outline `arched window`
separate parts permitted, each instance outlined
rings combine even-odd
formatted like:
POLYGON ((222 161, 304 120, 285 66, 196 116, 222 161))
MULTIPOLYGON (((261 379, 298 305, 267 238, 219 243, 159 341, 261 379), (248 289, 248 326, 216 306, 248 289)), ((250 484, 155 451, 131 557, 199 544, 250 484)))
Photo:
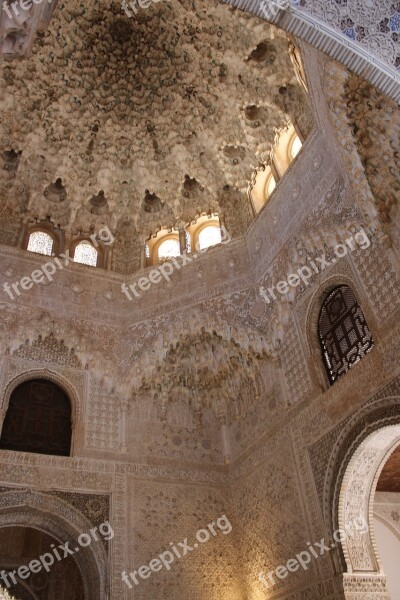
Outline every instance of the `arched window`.
POLYGON ((271 172, 267 180, 265 190, 265 198, 268 199, 276 188, 276 181, 272 173, 271 172))
POLYGON ((300 139, 297 134, 292 137, 289 147, 290 161, 294 160, 302 148, 302 143, 300 139))
POLYGON ((169 238, 161 243, 158 249, 158 257, 161 261, 169 258, 176 257, 180 257, 180 246, 179 239, 173 238, 169 238))
POLYGON ((202 250, 221 243, 222 240, 220 227, 214 225, 210 225, 201 230, 198 236, 199 249, 202 250))
POLYGON ((323 303, 320 313, 318 325, 318 330, 325 366, 331 385, 362 359, 361 358, 373 348, 373 340, 363 313, 352 290, 347 285, 342 285, 329 292, 323 303))
POLYGON ((257 214, 259 212, 269 199, 276 187, 276 180, 272 171, 271 164, 264 164, 258 167, 252 177, 249 189, 254 208, 257 214))
POLYGON ((0 440, 0 449, 28 452, 52 455, 69 456, 72 436, 71 413, 71 405, 68 397, 62 389, 51 381, 40 379, 23 382, 14 390, 10 398, 9 406, 5 417, 0 440))
POLYGON ((97 266, 98 252, 94 247, 89 241, 83 240, 75 246, 74 257, 74 262, 86 265, 93 266, 97 266))
POLYGON ((54 242, 52 236, 47 233, 43 231, 36 231, 31 233, 28 241, 27 250, 32 252, 50 256, 52 255, 54 242))

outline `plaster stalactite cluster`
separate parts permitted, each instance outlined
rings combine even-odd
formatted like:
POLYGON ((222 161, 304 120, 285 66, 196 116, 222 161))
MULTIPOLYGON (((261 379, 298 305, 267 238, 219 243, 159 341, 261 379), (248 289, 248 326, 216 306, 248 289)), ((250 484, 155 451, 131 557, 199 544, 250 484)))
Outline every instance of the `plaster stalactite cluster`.
POLYGON ((251 206, 249 202, 245 203, 243 201, 243 193, 237 189, 226 184, 219 193, 217 199, 222 214, 224 218, 226 228, 230 235, 234 238, 239 236, 248 229, 252 221, 253 217, 251 206))
POLYGON ((3 115, 0 131, 0 148, 5 161, 0 173, 0 191, 3 198, 1 235, 4 243, 15 243, 16 233, 9 225, 12 213, 16 222, 49 219, 67 232, 98 230, 105 222, 118 236, 113 267, 126 273, 140 268, 140 252, 142 240, 161 225, 169 227, 180 221, 189 222, 200 212, 214 211, 224 214, 237 235, 242 235, 250 223, 250 206, 245 192, 254 167, 268 156, 277 132, 291 121, 298 121, 306 137, 313 125, 305 91, 297 80, 288 51, 288 41, 284 33, 243 13, 233 20, 230 9, 216 2, 164 2, 155 4, 133 18, 122 13, 118 2, 83 7, 75 0, 70 0, 57 8, 46 32, 40 32, 33 46, 31 61, 6 63, 1 66, 2 88, 0 103, 3 115), (248 106, 256 106, 259 113, 257 120, 249 117, 248 106), (12 101, 5 101, 4 89, 12 101))
POLYGON ((365 176, 365 170, 357 146, 354 136, 354 131, 349 124, 349 118, 346 94, 346 87, 349 77, 349 72, 337 63, 329 62, 325 68, 325 75, 324 80, 326 87, 327 100, 329 105, 332 122, 337 132, 337 138, 339 142, 346 151, 347 164, 352 183, 357 181, 357 185, 352 184, 357 196, 358 205, 362 213, 362 217, 367 227, 373 232, 382 233, 383 225, 380 220, 375 199, 371 190, 368 180, 365 176))
POLYGON ((400 113, 397 105, 374 87, 357 76, 351 75, 346 83, 345 94, 349 124, 352 129, 357 148, 363 164, 367 178, 375 199, 381 222, 396 236, 395 227, 390 226, 393 221, 397 221, 399 207, 398 207, 400 188, 400 160, 398 144, 400 137, 400 113))
MULTIPOLYGON (((164 346, 173 346, 178 349, 182 344, 182 339, 186 340, 186 350, 190 351, 187 345, 192 339, 202 341, 202 350, 209 359, 212 354, 213 344, 222 347, 217 350, 219 355, 226 355, 229 336, 234 335, 236 340, 232 347, 233 356, 242 360, 244 355, 254 364, 262 357, 269 357, 272 353, 262 336, 231 326, 216 317, 213 326, 201 326, 202 320, 200 315, 188 310, 182 322, 179 318, 169 326, 161 319, 154 322, 152 331, 147 323, 142 331, 151 334, 147 342, 145 338, 138 344, 141 333, 141 327, 131 327, 121 341, 120 328, 100 327, 79 320, 66 326, 62 320, 55 319, 47 313, 33 313, 20 320, 13 311, 8 311, 4 306, 2 324, 4 333, 11 332, 12 340, 4 334, 2 350, 4 354, 38 363, 56 364, 76 369, 83 369, 96 376, 105 393, 121 393, 129 396, 132 389, 139 389, 143 378, 154 380, 155 374, 166 359, 164 346), (161 365, 157 364, 155 357, 164 355, 161 365), (116 381, 114 374, 120 373, 120 381, 116 381), (198 334, 189 333, 198 328, 198 334)), ((256 371, 252 376, 260 378, 256 371)))
POLYGON ((24 319, 17 317, 4 309, 3 314, 3 334, 6 330, 14 332, 7 341, 4 337, 3 354, 18 359, 21 364, 25 363, 37 368, 43 365, 50 369, 56 366, 77 371, 89 371, 97 384, 103 388, 105 394, 113 393, 121 393, 121 385, 115 381, 112 374, 118 367, 117 359, 114 367, 110 367, 110 357, 112 357, 113 346, 117 344, 118 334, 107 328, 95 328, 82 329, 82 324, 78 324, 74 327, 71 322, 67 327, 65 322, 52 318, 48 313, 37 313, 26 315, 24 319), (108 360, 104 355, 99 346, 109 348, 108 360))
POLYGON ((133 400, 147 396, 158 405, 158 413, 165 416, 169 404, 179 401, 190 406, 201 424, 201 417, 203 409, 212 409, 216 417, 224 421, 234 421, 247 411, 250 405, 263 394, 263 382, 258 362, 267 357, 255 353, 252 349, 245 351, 232 339, 228 342, 214 331, 210 333, 204 330, 196 335, 180 336, 177 343, 171 345, 162 362, 157 363, 150 378, 143 378, 138 388, 134 393, 133 400))
POLYGON ((44 340, 40 334, 38 338, 33 344, 29 344, 29 340, 26 340, 24 344, 19 349, 14 351, 13 355, 19 358, 23 358, 43 362, 48 362, 54 360, 54 355, 58 355, 58 363, 73 368, 80 368, 81 364, 75 353, 74 348, 68 349, 63 340, 59 341, 55 339, 52 333, 48 336, 44 340))
POLYGON ((399 186, 398 155, 396 144, 398 137, 398 112, 392 100, 376 91, 372 91, 370 85, 361 82, 355 75, 351 75, 339 65, 331 63, 325 68, 325 83, 332 122, 338 134, 338 140, 346 151, 346 166, 362 217, 364 227, 376 241, 380 240, 385 248, 385 256, 378 261, 355 256, 358 268, 362 273, 370 293, 377 294, 377 275, 380 279, 379 290, 379 302, 373 301, 377 311, 394 311, 398 302, 396 289, 397 283, 397 268, 398 258, 393 248, 399 249, 398 229, 397 224, 400 217, 397 198, 393 193, 399 186), (383 284, 386 294, 380 293, 383 284), (376 134, 371 138, 371 130, 376 134), (372 147, 370 140, 374 139, 372 147), (387 262, 384 267, 382 261, 387 262))

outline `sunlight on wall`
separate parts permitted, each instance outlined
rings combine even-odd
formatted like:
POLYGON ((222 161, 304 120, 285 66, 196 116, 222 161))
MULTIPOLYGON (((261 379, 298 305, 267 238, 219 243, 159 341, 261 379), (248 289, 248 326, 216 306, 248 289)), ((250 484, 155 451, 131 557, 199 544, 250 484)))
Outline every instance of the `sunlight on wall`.
POLYGON ((394 533, 384 524, 376 518, 374 518, 374 528, 375 538, 378 550, 378 554, 385 574, 387 578, 387 584, 390 595, 393 600, 399 598, 400 584, 400 572, 399 568, 400 546, 400 541, 394 533))

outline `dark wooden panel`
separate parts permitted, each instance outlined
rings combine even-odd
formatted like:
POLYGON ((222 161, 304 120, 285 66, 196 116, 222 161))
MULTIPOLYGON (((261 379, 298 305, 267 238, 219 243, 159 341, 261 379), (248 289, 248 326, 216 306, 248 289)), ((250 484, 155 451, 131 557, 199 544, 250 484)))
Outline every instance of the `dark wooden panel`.
POLYGON ((11 397, 4 423, 0 441, 0 448, 10 450, 56 455, 68 456, 70 452, 71 437, 72 433, 71 426, 71 407, 69 399, 63 390, 52 382, 42 379, 26 381, 16 388, 11 397))

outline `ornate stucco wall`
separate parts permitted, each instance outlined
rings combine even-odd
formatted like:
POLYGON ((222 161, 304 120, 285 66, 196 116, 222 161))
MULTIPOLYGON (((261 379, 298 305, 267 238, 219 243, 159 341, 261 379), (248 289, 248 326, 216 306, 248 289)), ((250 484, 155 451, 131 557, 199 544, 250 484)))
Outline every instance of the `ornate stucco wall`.
MULTIPOLYGON (((50 285, 38 285, 12 302, 3 295, 1 303, 1 419, 5 415, 10 393, 19 382, 37 376, 50 378, 66 389, 72 401, 74 426, 73 457, 65 458, 2 452, 0 464, 0 506, 13 514, 16 506, 33 507, 46 532, 60 524, 71 538, 77 530, 76 513, 85 524, 94 520, 83 495, 105 497, 115 534, 107 556, 87 556, 87 577, 96 581, 96 566, 106 584, 101 592, 112 600, 152 598, 207 600, 258 600, 266 595, 258 574, 278 567, 310 543, 330 536, 336 524, 329 508, 339 501, 335 489, 343 461, 356 438, 386 419, 397 420, 400 391, 398 360, 399 267, 392 227, 391 198, 380 194, 368 169, 351 121, 359 107, 349 114, 346 93, 350 73, 309 46, 301 44, 315 124, 314 130, 270 201, 244 235, 219 248, 212 249, 164 282, 155 285, 139 299, 127 300, 120 291, 125 276, 72 264, 58 273, 50 285), (331 388, 326 381, 316 331, 321 296, 325 288, 341 282, 351 285, 365 314, 376 345, 372 352, 331 388), (172 543, 188 537, 224 513, 234 526, 231 534, 214 538, 197 552, 181 559, 169 572, 154 575, 131 592, 121 579, 121 571, 140 568, 172 543), (372 243, 365 249, 358 248, 316 275, 311 283, 267 305, 259 293, 259 286, 274 284, 325 251, 329 257, 334 245, 363 227, 372 243), (207 364, 207 350, 212 344, 215 360, 210 367, 218 393, 201 394, 196 387, 189 389, 199 401, 185 395, 185 385, 177 390, 168 387, 176 355, 183 370, 207 364), (226 385, 224 367, 230 363, 239 380, 235 389, 226 385), (51 502, 45 518, 41 495, 57 491, 65 495, 51 502), (245 374, 235 367, 241 359, 249 366, 245 374), (381 207, 389 202, 383 221, 381 207), (10 498, 9 487, 19 491, 10 498), (198 348, 192 356, 186 347, 198 348)), ((279 597, 292 600, 345 597, 343 579, 344 559, 338 547, 302 572, 296 573, 278 583, 279 597)), ((19 249, 1 246, 0 281, 15 282, 44 261, 19 249)), ((387 598, 381 579, 368 576, 346 582, 357 599, 387 598)), ((378 116, 379 107, 372 105, 370 119, 378 116)))

